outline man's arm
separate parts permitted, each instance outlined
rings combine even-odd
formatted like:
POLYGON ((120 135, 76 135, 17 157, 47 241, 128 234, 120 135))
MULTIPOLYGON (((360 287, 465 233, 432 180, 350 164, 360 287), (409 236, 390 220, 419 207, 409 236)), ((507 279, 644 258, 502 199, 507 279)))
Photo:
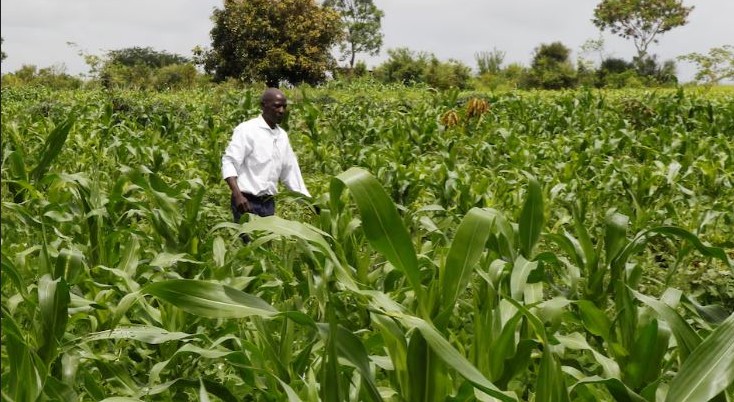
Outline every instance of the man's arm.
POLYGON ((231 190, 234 198, 234 202, 235 206, 239 212, 243 213, 252 211, 251 210, 249 203, 240 190, 237 183, 237 177, 232 176, 225 179, 231 190))
POLYGON ((236 127, 222 158, 222 175, 230 188, 234 201, 235 206, 240 213, 250 212, 250 206, 247 200, 242 194, 237 183, 237 178, 238 172, 236 166, 244 160, 247 150, 247 146, 245 132, 242 125, 236 127))
POLYGON ((297 158, 290 145, 288 142, 285 154, 285 158, 283 162, 283 168, 281 172, 280 180, 289 190, 297 192, 311 198, 311 195, 308 190, 303 179, 298 162, 297 158))

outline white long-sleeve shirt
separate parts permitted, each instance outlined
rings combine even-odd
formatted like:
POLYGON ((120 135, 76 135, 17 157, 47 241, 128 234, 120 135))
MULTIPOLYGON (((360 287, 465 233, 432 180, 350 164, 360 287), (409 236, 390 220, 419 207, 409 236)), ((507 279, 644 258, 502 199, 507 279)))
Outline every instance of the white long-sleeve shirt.
POLYGON ((310 195, 303 180, 296 156, 291 147, 286 131, 277 126, 272 130, 261 115, 238 125, 234 130, 230 141, 222 158, 222 178, 236 177, 240 191, 258 196, 275 195, 278 191, 277 187, 279 180, 289 189, 309 197, 310 195))

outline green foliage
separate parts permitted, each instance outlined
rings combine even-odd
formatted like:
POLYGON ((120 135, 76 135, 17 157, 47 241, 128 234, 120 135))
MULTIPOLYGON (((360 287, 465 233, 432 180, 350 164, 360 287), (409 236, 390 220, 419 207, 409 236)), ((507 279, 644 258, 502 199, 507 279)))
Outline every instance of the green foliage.
POLYGON ((38 69, 35 65, 24 65, 18 71, 2 75, 2 87, 38 86, 43 86, 56 89, 77 89, 82 87, 84 83, 80 78, 71 76, 65 72, 65 68, 61 67, 50 67, 38 69))
POLYGON ((106 55, 106 64, 114 64, 129 67, 133 67, 138 65, 142 65, 153 68, 161 68, 172 65, 189 63, 191 61, 185 57, 178 55, 169 53, 165 51, 157 51, 149 47, 144 48, 138 47, 133 47, 109 51, 106 55))
POLYGON ((560 42, 554 42, 550 44, 543 44, 535 50, 531 67, 523 82, 523 87, 528 88, 559 89, 575 87, 576 83, 576 73, 570 61, 570 50, 560 42))
POLYGON ((595 7, 593 22, 600 30, 608 29, 613 33, 627 39, 632 39, 638 53, 637 58, 641 60, 647 56, 647 49, 651 43, 657 43, 657 36, 677 27, 687 24, 687 18, 694 7, 686 7, 682 4, 682 0, 603 0, 595 7))
POLYGON ((199 79, 199 75, 195 67, 191 64, 176 64, 163 67, 159 69, 155 72, 154 81, 155 88, 159 90, 170 89, 182 89, 195 87, 196 84, 199 79))
POLYGON ((337 11, 341 16, 344 31, 343 36, 339 45, 339 50, 342 55, 342 60, 349 59, 349 68, 354 69, 356 54, 361 53, 367 53, 371 55, 378 54, 382 45, 383 35, 380 30, 381 28, 381 21, 384 14, 381 10, 377 8, 372 0, 327 0, 322 4, 326 7, 330 7, 337 11))
POLYGON ((245 1, 225 0, 223 9, 215 9, 212 16, 214 26, 211 31, 212 47, 208 52, 200 48, 196 53, 197 61, 203 65, 206 72, 214 74, 214 81, 220 82, 232 77, 247 82, 264 82, 269 86, 278 86, 279 81, 284 80, 294 84, 301 83, 317 83, 324 80, 326 72, 335 66, 329 51, 338 41, 341 27, 338 13, 330 8, 322 7, 312 0, 290 0, 274 2, 266 0, 245 1))
POLYGON ((375 69, 374 75, 379 80, 386 83, 396 82, 403 84, 410 84, 423 83, 438 89, 458 88, 463 89, 468 87, 472 69, 457 60, 451 60, 444 62, 440 61, 432 54, 424 52, 415 53, 407 48, 388 49, 389 58, 375 69))
POLYGON ((658 63, 656 57, 646 57, 633 63, 622 59, 614 58, 604 59, 596 74, 597 78, 596 85, 600 87, 615 88, 653 87, 672 86, 677 84, 676 67, 673 61, 666 61, 662 65, 658 63))
POLYGON ((475 54, 475 58, 478 68, 479 75, 488 74, 497 74, 501 72, 501 67, 507 53, 494 48, 490 53, 486 51, 475 54))
POLYGON ((694 89, 471 92, 431 90, 358 80, 288 90, 291 109, 285 124, 320 213, 312 214, 293 193, 278 193, 278 216, 231 223, 228 191, 219 174, 222 145, 243 115, 256 115, 259 90, 221 87, 181 92, 55 91, 42 87, 2 88, 2 335, 2 393, 7 400, 241 400, 384 400, 388 401, 503 400, 715 400, 732 387, 734 354, 732 305, 734 172, 730 134, 734 119, 732 92, 694 89), (237 236, 247 232, 254 241, 244 246, 237 236), (451 126, 440 117, 452 115, 451 126))
POLYGON ((678 59, 696 64, 697 68, 697 72, 695 76, 695 80, 709 86, 714 85, 723 80, 734 79, 734 46, 730 45, 725 45, 720 47, 716 47, 709 50, 708 54, 692 53, 678 57, 678 59))
POLYGON ((672 85, 677 84, 676 67, 674 60, 668 60, 660 64, 657 60, 655 56, 648 56, 641 60, 635 60, 636 70, 639 76, 647 80, 649 86, 672 85))
POLYGON ((151 67, 143 64, 138 64, 130 66, 115 63, 105 65, 100 72, 99 81, 104 88, 113 89, 161 90, 193 88, 205 81, 194 65, 189 63, 183 64, 172 64, 158 68, 151 67))
POLYGON ((423 52, 416 53, 407 48, 387 49, 388 59, 376 68, 374 73, 377 78, 384 82, 396 82, 406 84, 421 82, 423 73, 427 67, 432 56, 427 53, 423 52))
POLYGON ((206 81, 191 62, 185 57, 163 51, 157 51, 150 48, 133 47, 109 51, 103 56, 80 53, 89 66, 92 79, 87 82, 87 86, 99 86, 110 89, 161 90, 191 88, 198 86, 206 81))

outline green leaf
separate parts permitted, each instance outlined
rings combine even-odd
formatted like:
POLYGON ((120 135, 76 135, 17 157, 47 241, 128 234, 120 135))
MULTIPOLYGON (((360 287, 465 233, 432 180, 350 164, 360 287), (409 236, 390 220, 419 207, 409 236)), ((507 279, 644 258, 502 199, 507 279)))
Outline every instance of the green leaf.
POLYGON ((452 311, 457 300, 471 278, 477 263, 485 249, 487 240, 494 221, 494 215, 477 208, 472 208, 462 220, 456 232, 439 279, 441 296, 441 304, 440 309, 446 311, 452 311))
POLYGON ((54 128, 49 135, 44 145, 43 149, 39 154, 41 155, 41 159, 36 167, 31 171, 31 176, 35 181, 39 181, 46 172, 49 166, 61 151, 71 129, 76 121, 77 115, 73 113, 54 128))
POLYGON ((70 298, 68 286, 63 278, 52 280, 50 275, 46 274, 39 279, 38 290, 39 306, 40 308, 43 339, 39 354, 45 363, 49 365, 56 359, 58 343, 66 331, 66 324, 68 320, 68 309, 70 298))
POLYGON ((516 332, 517 326, 523 315, 518 311, 502 328, 500 335, 495 340, 492 344, 491 349, 486 351, 489 352, 489 369, 493 378, 500 378, 505 368, 505 360, 513 356, 516 351, 516 332))
POLYGON ((54 277, 59 278, 63 277, 69 283, 73 285, 83 271, 84 265, 84 257, 82 253, 77 250, 64 249, 60 251, 56 261, 56 265, 54 271, 54 277))
POLYGON ((543 351, 536 381, 536 389, 535 398, 539 401, 554 401, 563 402, 569 400, 569 395, 564 383, 564 375, 560 363, 555 355, 550 350, 547 346, 543 351))
MULTIPOLYGON (((287 220, 276 216, 262 217, 255 217, 250 221, 242 225, 239 229, 245 233, 251 233, 259 231, 303 240, 312 245, 316 245, 319 252, 329 258, 336 269, 336 276, 341 285, 351 290, 357 290, 358 288, 350 271, 343 266, 340 262, 326 239, 330 237, 328 234, 312 226, 300 222, 287 220)), ((224 223, 217 226, 223 228, 224 223)), ((230 227, 231 224, 225 224, 230 227)))
POLYGON ((596 376, 593 376, 584 378, 573 384, 570 388, 571 391, 580 385, 589 384, 603 384, 614 398, 615 401, 622 402, 647 402, 647 400, 632 390, 623 382, 617 378, 603 378, 596 376))
POLYGON ((599 270, 598 263, 599 257, 595 249, 588 229, 585 224, 584 210, 578 205, 574 205, 572 212, 573 218, 574 230, 577 238, 569 237, 570 240, 576 242, 575 246, 581 254, 584 264, 583 268, 588 281, 590 282, 587 286, 595 297, 602 297, 601 290, 601 280, 605 274, 605 270, 599 270))
POLYGON ((216 266, 220 268, 224 266, 226 258, 226 251, 227 251, 224 240, 221 236, 215 236, 212 246, 212 257, 216 266))
POLYGON ((605 378, 621 378, 619 366, 616 361, 592 348, 588 343, 584 335, 577 332, 567 335, 554 334, 554 338, 562 345, 567 348, 575 350, 587 350, 591 352, 595 359, 602 368, 605 378))
MULTIPOLYGON (((332 188, 338 188, 340 183, 347 187, 358 207, 361 217, 363 230, 371 245, 387 259, 391 264, 404 273, 420 302, 422 298, 423 291, 417 257, 411 238, 398 212, 396 207, 378 181, 368 172, 359 168, 352 168, 332 179, 332 188)), ((337 190, 333 190, 332 196, 341 192, 337 190)))
POLYGON ((658 378, 662 368, 662 360, 668 348, 668 339, 670 334, 668 331, 658 327, 658 321, 653 319, 646 325, 638 330, 638 335, 633 346, 627 363, 624 367, 623 377, 627 385, 634 389, 640 390, 658 378))
POLYGON ((256 315, 254 316, 270 317, 277 314, 277 310, 262 299, 225 285, 203 281, 182 279, 180 280, 171 280, 153 283, 146 286, 140 292, 144 294, 149 294, 174 305, 189 313, 210 318, 241 318, 256 315))
POLYGON ((139 261, 140 243, 136 235, 131 235, 124 249, 124 252, 118 265, 118 269, 126 273, 131 278, 135 277, 139 261))
POLYGON ((420 318, 408 315, 399 314, 393 316, 405 325, 412 328, 417 328, 421 333, 426 342, 436 354, 439 357, 451 368, 452 368, 477 387, 488 394, 502 401, 514 401, 516 400, 512 394, 506 393, 500 390, 479 371, 446 340, 435 327, 420 318))
POLYGON ((381 314, 371 313, 371 317, 374 324, 380 331, 385 348, 390 357, 400 388, 405 391, 402 393, 405 395, 410 386, 410 381, 409 370, 407 361, 408 353, 408 347, 405 334, 393 319, 381 314))
POLYGON ((20 328, 11 315, 3 305, 1 321, 3 340, 3 348, 8 358, 7 363, 3 368, 3 397, 6 390, 14 401, 35 401, 40 394, 45 376, 45 369, 43 364, 26 342, 25 337, 25 332, 20 328))
POLYGON ((734 313, 720 325, 690 354, 681 367, 678 373, 671 382, 665 402, 704 402, 710 400, 722 392, 734 383, 734 313))
POLYGON ((615 269, 621 269, 632 254, 639 252, 650 239, 656 235, 661 235, 672 236, 686 240, 705 256, 718 259, 725 263, 734 274, 734 262, 727 255, 725 250, 721 248, 705 245, 698 236, 682 228, 673 226, 662 226, 645 230, 639 233, 632 242, 628 243, 619 253, 613 262, 615 269))
POLYGON ((536 381, 536 396, 537 400, 548 401, 565 401, 569 400, 569 395, 564 383, 564 378, 560 363, 555 355, 552 353, 545 327, 542 321, 518 301, 511 298, 504 299, 513 305, 524 315, 537 334, 541 337, 543 344, 543 348, 539 371, 536 381))
POLYGON ((606 340, 609 338, 610 330, 612 324, 605 312, 597 307, 593 302, 585 300, 580 300, 576 302, 580 315, 585 328, 591 333, 595 335, 600 336, 606 340))
POLYGON ((537 268, 539 262, 531 262, 526 260, 522 255, 518 256, 513 265, 510 281, 511 295, 515 300, 523 300, 523 296, 525 291, 528 277, 533 270, 537 268))
POLYGON ((174 254, 163 252, 156 255, 153 260, 149 263, 151 266, 163 268, 163 269, 168 268, 179 262, 183 262, 195 264, 201 264, 201 262, 193 260, 186 258, 187 254, 185 253, 174 254))
POLYGON ((520 248, 523 255, 528 259, 532 259, 533 256, 532 251, 539 238, 543 228, 544 222, 544 209, 542 192, 540 184, 532 175, 528 174, 528 185, 527 196, 520 215, 519 226, 520 248))
MULTIPOLYGON (((363 343, 353 333, 339 324, 334 335, 338 354, 353 364, 359 371, 366 385, 367 394, 373 402, 382 400, 371 369, 369 357, 366 349, 363 343)), ((331 336, 329 329, 329 324, 323 323, 316 323, 322 337, 331 336)))
POLYGON ((651 307, 658 315, 661 318, 667 322, 676 339, 678 345, 678 349, 681 361, 685 361, 690 353, 699 346, 701 342, 701 338, 696 332, 674 309, 663 302, 642 294, 632 290, 633 295, 639 300, 651 307))
POLYGON ((97 332, 88 334, 82 338, 83 342, 112 339, 126 339, 138 341, 149 344, 159 344, 175 340, 181 340, 189 338, 195 335, 179 332, 170 332, 164 329, 152 326, 144 326, 123 326, 115 328, 111 330, 97 332))
POLYGON ((608 214, 606 221, 605 244, 606 261, 609 263, 618 255, 622 248, 626 245, 627 241, 626 235, 629 224, 629 218, 626 216, 618 213, 608 214))

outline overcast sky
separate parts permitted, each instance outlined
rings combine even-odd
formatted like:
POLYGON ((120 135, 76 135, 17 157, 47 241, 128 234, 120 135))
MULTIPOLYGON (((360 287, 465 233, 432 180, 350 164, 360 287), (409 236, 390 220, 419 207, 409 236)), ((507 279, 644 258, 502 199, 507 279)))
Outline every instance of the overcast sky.
MULTIPOLYGON (((108 51, 132 47, 146 47, 190 57, 195 46, 210 46, 211 15, 213 8, 222 8, 223 0, 1 0, 1 19, 2 49, 8 56, 2 63, 2 73, 12 72, 27 64, 43 67, 57 66, 74 75, 88 73, 88 68, 79 53, 103 55, 108 51)), ((603 37, 605 45, 605 55, 630 60, 636 51, 632 42, 605 32, 601 34, 591 21, 597 0, 373 0, 385 14, 382 24, 384 43, 380 56, 357 55, 371 67, 387 59, 387 49, 405 47, 414 51, 431 53, 441 60, 456 59, 476 69, 476 52, 497 50, 505 52, 505 64, 516 62, 529 66, 535 48, 541 44, 559 41, 571 49, 574 61, 580 55, 581 47, 587 40, 603 37)), ((734 43, 734 0, 683 0, 686 6, 695 6, 687 25, 673 29, 659 37, 660 42, 649 47, 649 53, 656 54, 661 62, 690 52, 706 53, 712 48, 734 43)), ((695 73, 694 65, 678 61, 679 79, 690 81, 695 73)), ((590 54, 585 57, 598 61, 598 55, 590 54)))

